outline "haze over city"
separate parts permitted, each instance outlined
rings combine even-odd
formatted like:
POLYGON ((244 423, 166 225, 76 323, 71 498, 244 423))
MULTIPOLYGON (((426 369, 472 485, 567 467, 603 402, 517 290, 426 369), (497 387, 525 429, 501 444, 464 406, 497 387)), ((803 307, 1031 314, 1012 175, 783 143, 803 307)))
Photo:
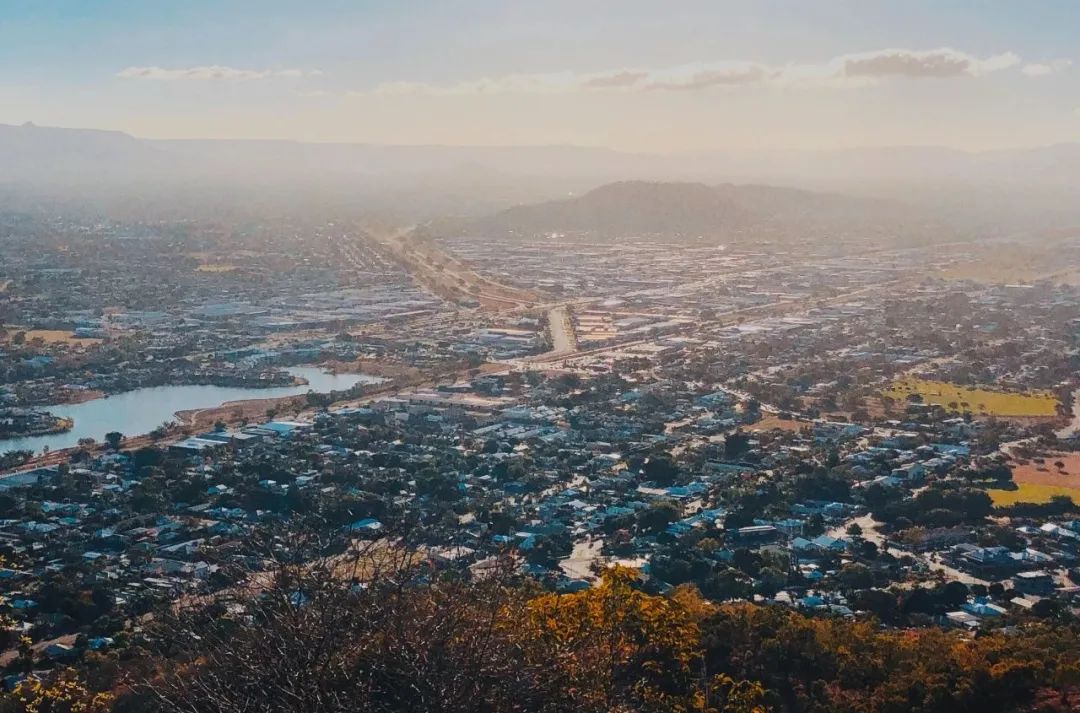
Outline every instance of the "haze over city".
POLYGON ((532 3, 490 0, 327 3, 235 2, 140 3, 13 0, 5 4, 0 35, 0 122, 120 130, 145 138, 222 138, 408 144, 491 145, 573 144, 652 152, 716 148, 825 148, 897 145, 937 145, 976 150, 1025 147, 1074 141, 1080 128, 1080 79, 1073 65, 1079 7, 1067 1, 1028 6, 1009 2, 745 2, 689 0, 670 7, 642 0, 532 3))
POLYGON ((1080 5, 1070 2, 715 0, 172 2, 0 0, 0 713, 1062 713, 1080 710, 1080 88, 1080 5))

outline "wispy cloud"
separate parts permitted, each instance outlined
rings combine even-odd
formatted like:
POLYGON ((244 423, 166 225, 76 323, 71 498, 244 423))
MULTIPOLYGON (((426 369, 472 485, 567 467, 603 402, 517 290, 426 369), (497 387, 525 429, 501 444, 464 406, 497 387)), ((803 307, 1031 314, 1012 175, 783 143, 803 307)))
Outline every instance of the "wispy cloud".
POLYGON ((597 74, 590 77, 583 78, 580 83, 583 88, 608 88, 631 87, 649 79, 649 72, 640 70, 619 70, 617 71, 597 74))
POLYGON ((131 66, 117 72, 116 76, 121 78, 160 81, 247 81, 277 78, 300 78, 308 76, 318 76, 323 73, 319 70, 283 69, 268 69, 262 70, 244 69, 218 65, 205 65, 185 68, 164 68, 157 66, 131 66))
MULTIPOLYGON (((560 93, 590 91, 632 92, 637 91, 698 91, 721 87, 772 86, 814 88, 848 88, 870 86, 892 78, 927 79, 972 78, 1017 67, 1023 62, 1016 53, 1008 52, 982 58, 950 48, 929 50, 888 49, 865 53, 842 55, 822 63, 773 65, 744 61, 703 62, 664 68, 625 67, 585 74, 569 72, 541 74, 514 74, 441 84, 421 82, 391 82, 378 85, 374 90, 351 93, 388 95, 421 94, 445 96, 508 93, 560 93)), ((1022 70, 1031 77, 1041 72, 1029 65, 1022 70)))
POLYGON ((1052 74, 1066 70, 1072 65, 1072 61, 1068 59, 1057 59, 1052 61, 1043 63, 1030 63, 1025 65, 1021 71, 1026 75, 1030 77, 1038 77, 1052 74))
POLYGON ((734 86, 764 83, 778 78, 782 70, 773 69, 759 64, 747 63, 732 63, 720 65, 704 65, 698 68, 682 67, 667 72, 661 71, 651 73, 646 82, 642 83, 639 88, 650 90, 662 90, 691 91, 720 86, 734 86))
POLYGON ((929 78, 944 78, 966 76, 977 76, 1010 68, 1020 64, 1021 58, 1013 52, 1006 52, 983 59, 949 48, 942 48, 928 51, 916 51, 901 49, 888 49, 870 53, 849 55, 836 60, 845 76, 880 78, 884 77, 929 78))

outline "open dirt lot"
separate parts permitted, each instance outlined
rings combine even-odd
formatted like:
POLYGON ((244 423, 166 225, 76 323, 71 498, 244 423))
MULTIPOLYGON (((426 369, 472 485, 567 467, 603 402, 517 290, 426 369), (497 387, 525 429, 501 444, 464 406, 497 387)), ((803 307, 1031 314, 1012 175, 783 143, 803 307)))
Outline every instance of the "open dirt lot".
POLYGON ((63 343, 86 346, 100 344, 102 340, 93 338, 78 338, 71 332, 63 330, 24 330, 18 327, 6 326, 7 336, 0 338, 0 341, 10 340, 17 332, 24 331, 26 343, 30 343, 36 339, 40 339, 47 344, 63 343))
POLYGON ((774 415, 769 414, 757 422, 747 427, 749 430, 763 432, 777 429, 794 432, 800 432, 802 428, 810 426, 809 422, 798 421, 786 419, 782 419, 774 415))
POLYGON ((995 490, 990 492, 995 505, 1010 505, 1018 502, 1047 503, 1053 496, 1062 495, 1071 496, 1076 502, 1080 502, 1080 453, 1048 453, 1040 457, 1041 463, 1034 460, 1016 461, 1011 464, 1014 480, 1019 486, 1017 490, 995 490), (1063 467, 1058 467, 1056 463, 1061 463, 1063 467))

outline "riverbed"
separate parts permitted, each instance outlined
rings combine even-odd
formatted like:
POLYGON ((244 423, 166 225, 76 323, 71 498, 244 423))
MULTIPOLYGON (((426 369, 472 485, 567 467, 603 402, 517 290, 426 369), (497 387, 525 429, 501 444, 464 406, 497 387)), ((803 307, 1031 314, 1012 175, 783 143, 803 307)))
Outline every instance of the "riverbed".
POLYGON ((65 433, 0 440, 0 452, 15 450, 29 450, 39 454, 46 447, 51 450, 73 447, 83 438, 92 438, 100 442, 107 433, 115 431, 130 436, 148 433, 165 422, 173 420, 178 411, 211 408, 233 401, 279 398, 306 394, 310 390, 320 393, 346 390, 360 383, 380 383, 382 379, 364 374, 330 373, 316 367, 296 367, 288 370, 291 374, 306 380, 308 384, 266 388, 247 388, 194 385, 149 387, 75 404, 62 404, 40 407, 56 416, 75 420, 73 428, 65 433))

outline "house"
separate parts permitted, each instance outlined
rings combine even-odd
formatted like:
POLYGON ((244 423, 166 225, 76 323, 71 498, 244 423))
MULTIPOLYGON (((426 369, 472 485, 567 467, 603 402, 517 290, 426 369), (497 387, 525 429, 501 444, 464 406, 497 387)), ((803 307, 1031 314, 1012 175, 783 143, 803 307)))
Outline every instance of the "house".
POLYGON ((1015 561, 1011 556, 1011 551, 1002 546, 982 547, 971 545, 961 544, 953 548, 953 553, 958 556, 958 565, 964 566, 969 569, 980 570, 991 570, 1009 568, 1015 565, 1015 561))
POLYGON ((890 474, 894 477, 907 482, 921 480, 926 476, 926 468, 924 464, 920 462, 913 462, 893 469, 890 474))
POLYGON ((957 628, 974 629, 978 627, 980 623, 979 618, 973 614, 967 611, 960 610, 956 611, 948 612, 945 616, 946 623, 957 628))
POLYGON ((988 618, 997 617, 1007 613, 1007 609, 991 602, 986 597, 977 597, 972 600, 962 605, 961 609, 970 614, 982 618, 988 618))
POLYGON ((772 525, 753 525, 739 528, 734 532, 736 539, 743 542, 755 542, 770 541, 776 538, 779 533, 776 527, 772 525))
POLYGON ((46 647, 43 652, 48 658, 59 661, 65 661, 74 659, 78 655, 78 651, 73 646, 57 643, 53 643, 46 647))
POLYGON ((170 453, 181 456, 196 456, 205 455, 217 451, 225 449, 228 444, 219 440, 214 440, 197 437, 190 437, 169 446, 170 453))
POLYGON ((356 521, 349 525, 347 529, 356 532, 372 532, 372 533, 380 531, 383 527, 382 523, 376 519, 372 518, 364 518, 356 521))
POLYGON ((844 552, 848 548, 849 542, 842 538, 836 538, 825 535, 821 535, 810 540, 810 548, 823 553, 827 552, 840 553, 844 552))
POLYGON ((1052 575, 1048 572, 1044 570, 1034 570, 1036 571, 1023 572, 1019 573, 1013 577, 1013 585, 1016 590, 1024 594, 1045 595, 1052 593, 1054 589, 1054 581, 1052 575))
POLYGON ((267 432, 271 435, 279 437, 290 437, 296 432, 312 428, 310 423, 294 421, 273 421, 261 425, 257 427, 259 432, 267 432))

